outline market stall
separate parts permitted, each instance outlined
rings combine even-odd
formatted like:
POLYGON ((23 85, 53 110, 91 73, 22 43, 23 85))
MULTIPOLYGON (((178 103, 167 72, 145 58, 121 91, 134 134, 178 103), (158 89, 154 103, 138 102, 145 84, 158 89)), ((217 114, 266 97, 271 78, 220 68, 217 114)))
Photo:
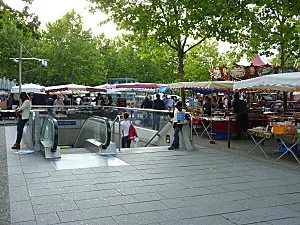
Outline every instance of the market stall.
MULTIPOLYGON (((218 139, 223 139, 227 138, 228 132, 236 132, 236 125, 233 121, 229 130, 228 130, 229 124, 233 119, 229 117, 229 113, 225 109, 222 111, 215 111, 210 114, 212 115, 205 115, 204 111, 200 107, 195 110, 191 112, 195 117, 193 121, 194 125, 198 125, 202 126, 203 132, 199 135, 207 134, 211 140, 215 138, 218 139)), ((181 82, 169 84, 168 87, 171 89, 182 88, 205 95, 209 95, 214 93, 223 92, 232 93, 234 81, 205 81, 203 82, 181 82)))
MULTIPOLYGON (((299 124, 300 116, 298 112, 293 112, 293 114, 287 117, 285 114, 277 116, 275 121, 274 117, 269 117, 269 126, 251 129, 247 130, 255 143, 255 147, 257 147, 266 155, 261 145, 262 141, 256 141, 254 137, 259 137, 263 139, 273 137, 279 139, 282 144, 286 150, 276 159, 278 160, 288 153, 291 153, 300 165, 300 161, 296 155, 293 148, 299 143, 300 131, 298 124, 299 124)), ((267 75, 260 77, 242 81, 236 82, 233 87, 235 91, 282 91, 291 92, 300 90, 300 72, 296 72, 292 73, 287 73, 267 75)))

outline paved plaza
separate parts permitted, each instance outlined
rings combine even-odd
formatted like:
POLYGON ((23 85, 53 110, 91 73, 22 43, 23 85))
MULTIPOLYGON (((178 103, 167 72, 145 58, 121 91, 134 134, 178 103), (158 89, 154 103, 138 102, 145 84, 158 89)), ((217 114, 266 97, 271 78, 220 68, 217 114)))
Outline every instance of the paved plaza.
POLYGON ((87 158, 89 163, 82 168, 75 169, 78 163, 74 161, 65 167, 58 167, 56 163, 45 159, 39 152, 28 155, 18 155, 9 147, 14 143, 16 126, 1 126, 0 137, 1 159, 3 163, 7 155, 8 183, 6 183, 5 163, 1 164, 1 197, 0 224, 29 225, 61 224, 66 225, 134 225, 144 224, 159 225, 235 225, 240 224, 281 225, 300 225, 300 170, 281 167, 276 165, 226 152, 213 149, 214 145, 203 147, 197 145, 197 151, 170 151, 165 147, 159 147, 125 150, 117 155, 120 163, 113 164, 100 162, 95 168, 94 155, 83 149, 74 150, 64 150, 62 154, 63 158, 76 159, 79 155, 87 158), (9 195, 6 193, 9 187, 9 195))

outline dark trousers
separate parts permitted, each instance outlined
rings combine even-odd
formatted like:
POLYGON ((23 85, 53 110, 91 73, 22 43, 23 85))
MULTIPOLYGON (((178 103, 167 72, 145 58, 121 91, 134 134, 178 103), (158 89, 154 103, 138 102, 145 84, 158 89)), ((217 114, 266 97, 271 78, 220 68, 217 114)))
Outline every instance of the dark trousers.
POLYGON ((249 123, 248 115, 247 113, 244 113, 237 115, 236 119, 237 131, 237 138, 241 138, 241 132, 242 130, 245 131, 248 129, 248 121, 249 123))
POLYGON ((128 139, 128 136, 124 136, 123 138, 122 136, 122 148, 130 148, 131 142, 132 141, 128 139))
POLYGON ((29 119, 24 119, 24 120, 20 117, 18 118, 17 129, 17 135, 16 144, 20 144, 21 142, 22 137, 23 133, 23 131, 24 127, 28 120, 29 119))
POLYGON ((174 139, 172 144, 171 147, 175 148, 179 148, 179 133, 182 128, 182 125, 178 124, 174 124, 174 139))
POLYGON ((160 127, 160 113, 158 113, 154 112, 153 115, 153 121, 152 128, 153 130, 157 130, 158 131, 160 127))

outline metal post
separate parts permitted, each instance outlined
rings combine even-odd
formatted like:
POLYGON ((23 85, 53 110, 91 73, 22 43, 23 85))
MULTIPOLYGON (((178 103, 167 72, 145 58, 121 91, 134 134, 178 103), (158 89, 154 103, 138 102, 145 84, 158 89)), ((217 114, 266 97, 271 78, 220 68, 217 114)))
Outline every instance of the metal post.
MULTIPOLYGON (((20 44, 19 55, 19 94, 21 93, 22 77, 22 44, 20 44)), ((19 106, 21 106, 21 102, 19 99, 19 106)))

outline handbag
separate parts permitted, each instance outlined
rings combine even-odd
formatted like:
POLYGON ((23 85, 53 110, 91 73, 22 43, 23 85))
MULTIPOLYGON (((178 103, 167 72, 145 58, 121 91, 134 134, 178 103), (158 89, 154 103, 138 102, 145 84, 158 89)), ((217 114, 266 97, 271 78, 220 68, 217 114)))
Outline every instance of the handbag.
POLYGON ((128 136, 128 140, 131 140, 138 136, 135 128, 132 123, 132 121, 130 124, 128 136))

